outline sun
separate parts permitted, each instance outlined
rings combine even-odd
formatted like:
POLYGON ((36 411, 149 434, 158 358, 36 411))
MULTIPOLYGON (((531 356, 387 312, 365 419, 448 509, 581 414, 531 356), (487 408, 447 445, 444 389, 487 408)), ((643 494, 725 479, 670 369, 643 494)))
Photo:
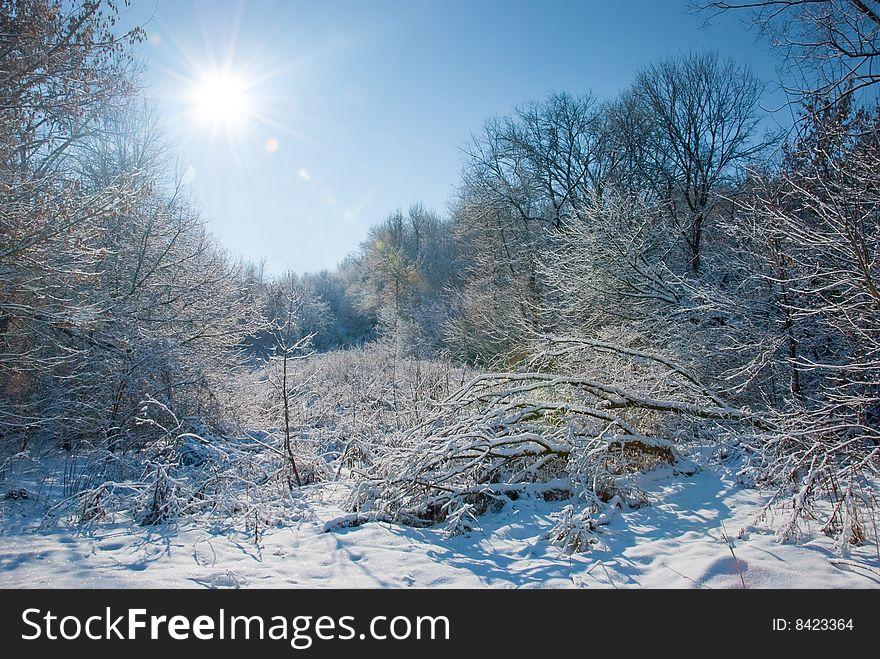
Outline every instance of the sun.
POLYGON ((244 125, 252 111, 248 95, 248 87, 240 77, 231 73, 211 73, 203 76, 194 85, 191 96, 194 114, 199 122, 214 128, 236 129, 244 125))

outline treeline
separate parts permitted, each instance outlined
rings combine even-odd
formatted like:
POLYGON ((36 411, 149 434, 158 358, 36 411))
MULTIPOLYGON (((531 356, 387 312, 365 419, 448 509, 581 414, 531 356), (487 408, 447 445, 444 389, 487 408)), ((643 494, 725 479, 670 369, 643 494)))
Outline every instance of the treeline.
POLYGON ((813 425, 840 424, 876 442, 877 394, 868 372, 875 367, 876 297, 878 106, 859 106, 855 94, 805 95, 797 125, 787 136, 769 130, 760 103, 763 85, 742 65, 709 52, 667 58, 642 70, 619 98, 608 101, 559 93, 487 122, 466 147, 466 164, 449 219, 442 219, 417 205, 374 226, 360 250, 335 271, 297 280, 327 307, 329 321, 314 326, 317 347, 324 349, 368 340, 378 335, 394 336, 404 354, 440 353, 477 364, 512 365, 550 336, 573 334, 654 350, 697 372, 738 405, 801 415, 813 425))
MULTIPOLYGON (((359 250, 342 261, 334 270, 303 274, 291 273, 278 277, 260 277, 264 302, 261 312, 268 318, 280 319, 292 294, 297 300, 296 323, 300 336, 310 336, 310 347, 322 351, 358 346, 383 337, 396 337, 403 351, 414 356, 434 356, 448 345, 445 322, 449 312, 449 295, 461 285, 459 251, 460 245, 454 234, 454 223, 415 203, 407 212, 395 211, 385 220, 371 227, 359 250)), ((273 350, 271 337, 264 335, 254 343, 257 353, 268 354, 273 350)))
MULTIPOLYGON (((645 68, 618 99, 606 100, 560 93, 520 107, 512 116, 490 119, 465 147, 465 166, 449 218, 441 218, 416 204, 406 213, 397 211, 371 229, 360 250, 333 272, 302 276, 300 284, 340 311, 327 326, 371 328, 366 335, 316 333, 321 347, 403 328, 413 336, 408 346, 444 351, 464 360, 493 362, 521 348, 529 335, 567 324, 577 327, 587 306, 600 315, 609 303, 592 303, 585 294, 569 308, 555 308, 570 279, 553 281, 564 266, 565 241, 578 234, 578 247, 591 241, 609 262, 645 257, 645 282, 628 282, 646 299, 658 294, 652 287, 665 289, 663 269, 681 277, 698 279, 715 268, 701 264, 707 249, 711 260, 720 249, 714 220, 724 206, 729 214, 731 189, 742 183, 746 166, 755 164, 775 138, 759 131, 764 115, 759 106, 763 86, 745 67, 711 52, 669 58, 645 68), (600 216, 623 203, 652 215, 632 219, 639 224, 610 226, 600 216), (353 310, 361 322, 351 323, 353 310), (639 255, 649 249, 657 256, 639 255)), ((587 281, 595 289, 617 286, 614 278, 640 276, 615 270, 611 262, 587 281)))

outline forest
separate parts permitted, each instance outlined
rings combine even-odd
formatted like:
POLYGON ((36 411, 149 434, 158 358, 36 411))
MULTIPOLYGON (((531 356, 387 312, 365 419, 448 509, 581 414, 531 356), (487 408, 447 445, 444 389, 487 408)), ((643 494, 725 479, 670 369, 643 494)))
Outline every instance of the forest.
MULTIPOLYGON (((619 95, 605 99, 580 88, 529 100, 462 136, 462 171, 449 209, 430 210, 417 201, 376 220, 358 250, 331 270, 273 276, 261 264, 234 257, 218 242, 183 180, 175 151, 141 88, 137 48, 146 32, 119 28, 119 7, 112 0, 1 0, 0 16, 0 524, 27 523, 17 542, 63 529, 93 534, 109 523, 151 529, 223 528, 252 544, 293 520, 309 519, 309 495, 333 492, 339 513, 318 521, 324 534, 359 532, 372 525, 440 534, 452 541, 480 529, 483 520, 528 500, 556 506, 542 537, 562 555, 590 554, 632 512, 658 506, 650 476, 684 482, 702 472, 725 468, 739 487, 764 493, 752 515, 775 540, 794 545, 823 536, 837 561, 880 575, 877 527, 880 418, 880 4, 870 0, 702 2, 692 10, 705 19, 733 13, 751 22, 789 73, 790 128, 779 129, 760 102, 766 86, 745 63, 710 51, 684 51, 642 64, 619 95)), ((749 534, 729 526, 724 555, 740 551, 749 534)))

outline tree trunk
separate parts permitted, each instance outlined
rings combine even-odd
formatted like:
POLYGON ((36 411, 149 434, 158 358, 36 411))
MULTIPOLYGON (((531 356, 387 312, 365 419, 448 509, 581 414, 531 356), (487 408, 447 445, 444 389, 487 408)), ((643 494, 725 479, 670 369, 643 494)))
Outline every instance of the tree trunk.
POLYGON ((302 483, 292 450, 290 427, 289 404, 289 398, 287 384, 287 373, 288 351, 286 348, 283 355, 282 370, 282 395, 284 410, 285 432, 285 449, 295 477, 297 485, 301 487, 302 483))

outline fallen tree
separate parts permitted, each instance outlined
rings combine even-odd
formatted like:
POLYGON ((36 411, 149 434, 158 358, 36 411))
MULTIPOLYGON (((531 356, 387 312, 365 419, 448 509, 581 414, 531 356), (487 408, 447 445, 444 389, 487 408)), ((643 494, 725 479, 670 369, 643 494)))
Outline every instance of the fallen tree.
POLYGON ((590 515, 602 516, 610 507, 637 506, 647 502, 634 477, 662 466, 676 474, 693 474, 697 468, 676 441, 677 427, 673 420, 684 418, 720 424, 739 423, 767 430, 772 424, 751 412, 731 407, 681 367, 664 358, 645 352, 586 339, 543 337, 545 348, 533 355, 522 372, 487 373, 476 376, 441 403, 435 413, 382 448, 375 470, 355 488, 353 510, 417 527, 446 521, 453 533, 468 529, 476 516, 526 494, 556 499, 579 498, 590 515), (628 362, 628 368, 613 371, 628 374, 629 384, 610 383, 582 374, 544 370, 576 352, 580 353, 575 363, 591 364, 596 372, 604 372, 603 357, 628 362))

